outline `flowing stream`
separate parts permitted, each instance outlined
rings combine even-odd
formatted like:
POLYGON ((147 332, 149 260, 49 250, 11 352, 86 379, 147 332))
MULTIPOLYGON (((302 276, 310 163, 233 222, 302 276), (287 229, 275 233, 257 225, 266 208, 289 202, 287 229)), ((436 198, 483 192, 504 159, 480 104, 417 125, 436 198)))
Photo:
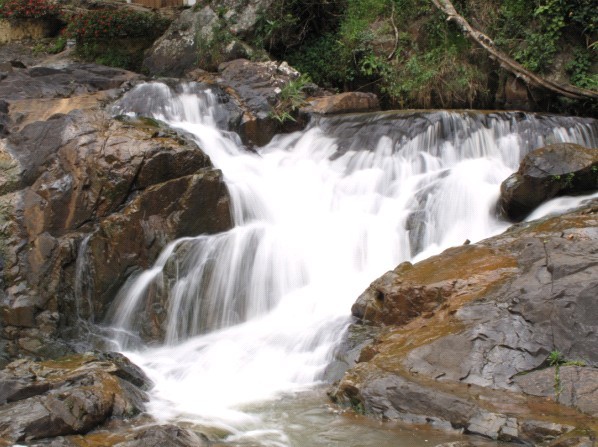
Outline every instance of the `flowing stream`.
POLYGON ((280 136, 254 153, 243 148, 237 135, 222 128, 227 116, 212 93, 192 83, 172 89, 162 83, 140 84, 117 104, 115 113, 152 116, 192 135, 217 168, 222 170, 231 196, 235 227, 228 232, 172 241, 151 269, 139 274, 123 288, 112 310, 111 324, 118 330, 118 344, 156 382, 148 409, 157 419, 190 423, 232 445, 263 446, 407 446, 452 439, 452 435, 423 432, 421 436, 392 425, 372 427, 373 421, 348 421, 327 406, 321 382, 350 321, 350 306, 370 282, 402 261, 422 259, 449 246, 477 240, 503 231, 508 225, 496 218, 494 209, 501 181, 516 169, 522 156, 532 149, 553 142, 574 142, 595 147, 597 139, 591 120, 516 113, 485 113, 440 111, 354 115, 315 119, 305 131, 280 136), (139 340, 139 314, 149 296, 158 293, 168 298, 165 340, 161 347, 143 347, 139 340))

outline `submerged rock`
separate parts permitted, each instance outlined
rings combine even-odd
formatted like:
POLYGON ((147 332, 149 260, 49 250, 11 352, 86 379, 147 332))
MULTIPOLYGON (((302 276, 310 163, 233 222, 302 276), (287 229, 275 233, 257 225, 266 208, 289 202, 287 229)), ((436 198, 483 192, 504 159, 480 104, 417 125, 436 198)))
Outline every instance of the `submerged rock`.
POLYGON ((583 207, 564 215, 515 226, 503 234, 478 243, 450 249, 414 265, 404 263, 374 282, 353 305, 353 314, 364 323, 381 325, 386 331, 362 352, 362 361, 348 371, 331 394, 333 398, 368 414, 407 421, 456 428, 495 439, 527 443, 544 442, 591 423, 596 411, 596 376, 598 369, 598 309, 595 297, 598 292, 598 201, 592 201, 583 207), (555 368, 545 369, 550 352, 558 352, 563 358, 584 366, 560 366, 560 383, 555 389, 555 368), (535 420, 538 404, 542 407, 542 420, 535 420))
POLYGON ((543 202, 559 195, 571 195, 598 190, 598 149, 589 149, 579 145, 570 143, 560 143, 537 149, 525 156, 520 165, 519 169, 502 183, 498 209, 503 216, 512 221, 521 221, 539 205, 543 202))

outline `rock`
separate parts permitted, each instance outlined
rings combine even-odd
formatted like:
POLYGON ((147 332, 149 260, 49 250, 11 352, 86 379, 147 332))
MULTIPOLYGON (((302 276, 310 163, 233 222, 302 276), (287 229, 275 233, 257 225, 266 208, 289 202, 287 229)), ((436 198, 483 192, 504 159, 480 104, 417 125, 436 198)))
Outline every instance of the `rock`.
POLYGON ((4 137, 9 133, 8 128, 9 124, 8 109, 8 103, 4 100, 0 100, 0 137, 4 137))
MULTIPOLYGON (((5 403, 0 406, 0 435, 6 440, 17 442, 77 433, 84 433, 96 427, 111 417, 129 417, 143 411, 147 397, 139 387, 124 379, 133 367, 121 354, 112 354, 116 362, 109 361, 90 354, 85 354, 52 362, 34 362, 27 360, 19 360, 8 365, 0 374, 0 396, 5 403)), ((146 389, 151 382, 138 370, 135 377, 146 389)))
POLYGON ((4 18, 0 19, 0 44, 5 44, 12 41, 17 41, 29 39, 36 40, 56 35, 60 27, 60 21, 54 16, 41 19, 36 18, 26 19, 10 19, 4 18))
POLYGON ((121 69, 92 64, 72 64, 60 69, 47 67, 35 67, 28 69, 16 69, 7 74, 6 78, 0 81, 0 97, 10 103, 15 100, 47 98, 64 98, 77 95, 119 88, 125 82, 140 78, 140 75, 121 69))
POLYGON ((300 119, 294 122, 289 120, 282 124, 272 116, 276 105, 280 99, 280 94, 283 88, 290 82, 299 78, 300 74, 285 62, 279 63, 271 61, 267 62, 254 62, 243 59, 239 59, 221 64, 218 68, 219 72, 218 83, 236 99, 245 112, 238 131, 245 144, 262 146, 268 143, 276 133, 292 131, 300 129, 305 123, 300 119))
POLYGON ((94 233, 89 242, 89 254, 90 270, 94 273, 93 282, 95 291, 93 300, 97 313, 103 313, 120 288, 131 271, 137 268, 149 268, 167 243, 177 238, 205 233, 214 233, 226 230, 231 227, 228 196, 221 172, 213 170, 204 170, 194 175, 183 177, 152 186, 139 195, 122 213, 114 214, 103 220, 98 231, 94 233))
POLYGON ((191 430, 172 425, 160 425, 140 430, 134 435, 134 439, 116 444, 112 447, 201 447, 210 445, 209 440, 202 435, 198 435, 191 430))
POLYGON ((520 426, 521 431, 527 438, 534 442, 542 442, 548 440, 554 439, 573 430, 572 426, 546 422, 530 420, 523 422, 520 426))
POLYGON ((195 68, 214 71, 220 63, 243 57, 251 57, 257 52, 249 44, 251 38, 254 34, 260 18, 267 14, 267 9, 273 4, 272 0, 251 0, 247 1, 227 0, 216 8, 212 5, 189 9, 182 12, 178 18, 173 21, 165 34, 157 40, 147 52, 142 66, 152 75, 178 77, 195 68))
POLYGON ((358 112, 370 112, 380 110, 380 105, 377 97, 374 93, 352 92, 347 92, 339 94, 315 98, 309 101, 309 106, 305 107, 300 110, 304 113, 331 114, 336 114, 358 112))
POLYGON ((571 436, 564 439, 560 439, 556 441, 549 444, 549 447, 595 447, 595 442, 593 438, 589 436, 571 436))
POLYGON ((177 19, 173 21, 168 29, 153 45, 146 53, 143 63, 143 67, 151 75, 179 77, 189 70, 197 66, 198 58, 197 50, 200 44, 213 39, 213 29, 218 23, 218 16, 208 5, 198 10, 194 8, 183 11, 177 19))
POLYGON ((513 221, 519 221, 523 219, 541 203, 558 195, 575 194, 592 191, 598 189, 598 151, 594 149, 588 149, 578 145, 569 143, 561 143, 534 150, 524 157, 517 172, 513 174, 501 184, 501 194, 498 205, 499 212, 506 218, 513 221))
POLYGON ((457 441, 453 442, 450 442, 446 443, 438 444, 434 447, 477 447, 473 443, 466 441, 457 441))
POLYGON ((523 81, 512 75, 508 75, 505 80, 504 87, 504 107, 507 109, 531 111, 536 105, 534 99, 529 97, 529 90, 527 85, 523 81))
MULTIPOLYGON (((96 103, 94 107, 79 109, 14 128, 9 138, 0 140, 0 210, 0 222, 5 236, 0 243, 3 266, 3 294, 0 303, 0 320, 3 338, 8 340, 7 349, 11 356, 23 352, 38 355, 64 355, 70 348, 57 338, 60 331, 76 331, 80 318, 92 320, 101 318, 120 286, 134 270, 151 266, 165 244, 176 237, 223 231, 231 227, 228 195, 220 172, 213 169, 209 158, 185 135, 171 130, 154 120, 126 118, 114 119, 96 103), (84 285, 76 285, 77 268, 84 268, 88 279, 84 285), (42 314, 56 316, 49 319, 37 319, 42 314)), ((52 69, 29 70, 29 76, 41 80, 64 76, 60 70, 52 69)), ((113 81, 103 79, 104 69, 88 68, 88 73, 98 73, 98 87, 110 87, 121 82, 117 71, 113 81)))
POLYGON ((595 417, 598 417, 598 377, 598 368, 584 367, 569 365, 559 366, 558 377, 554 367, 533 371, 524 375, 514 377, 514 381, 521 389, 526 394, 554 399, 564 405, 575 407, 580 411, 595 417))
POLYGON ((331 392, 332 398, 357 410, 387 418, 454 428, 500 440, 519 442, 546 442, 592 422, 595 413, 598 354, 598 323, 594 317, 598 311, 593 297, 598 293, 598 259, 594 248, 598 241, 598 200, 568 213, 514 226, 503 234, 478 243, 453 248, 413 265, 405 262, 375 281, 358 299, 352 312, 362 323, 378 325, 383 328, 373 343, 362 350, 359 363, 350 369, 331 392), (567 360, 583 360, 588 366, 560 366, 560 393, 555 395, 555 368, 546 368, 548 354, 556 350, 567 360), (542 405, 543 422, 532 419, 537 405, 542 405))

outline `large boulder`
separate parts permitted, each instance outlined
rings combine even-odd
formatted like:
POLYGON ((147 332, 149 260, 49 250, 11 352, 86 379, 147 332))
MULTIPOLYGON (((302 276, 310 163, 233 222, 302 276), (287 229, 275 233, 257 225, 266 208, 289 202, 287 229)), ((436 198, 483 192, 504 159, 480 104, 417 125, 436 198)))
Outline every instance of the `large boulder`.
POLYGON ((382 334, 362 350, 357 365, 348 371, 331 393, 333 398, 366 413, 392 419, 456 428, 496 439, 528 443, 544 442, 585 424, 592 424, 596 415, 598 360, 598 310, 595 297, 598 292, 598 200, 567 214, 515 226, 505 233, 478 243, 454 248, 416 264, 404 263, 372 283, 353 306, 353 314, 363 324, 372 324, 383 328, 382 334), (536 420, 536 406, 542 404, 542 420, 536 420))
POLYGON ((208 157, 185 135, 170 130, 156 121, 147 119, 115 118, 102 109, 102 102, 88 107, 55 114, 47 120, 12 127, 10 137, 0 140, 0 224, 3 235, 0 246, 1 261, 0 322, 8 356, 26 353, 44 356, 64 355, 69 350, 57 337, 59 331, 76 328, 79 320, 99 321, 119 288, 135 270, 150 267, 166 243, 178 237, 223 231, 231 227, 228 195, 220 171, 214 170, 208 157))
POLYGON ((221 64, 218 68, 219 72, 216 80, 221 87, 225 89, 244 111, 244 115, 237 130, 245 144, 251 146, 255 145, 260 146, 267 144, 275 134, 297 130, 303 127, 307 123, 298 116, 298 107, 286 103, 284 91, 296 97, 296 101, 300 102, 307 98, 311 89, 318 89, 314 84, 299 81, 301 74, 285 62, 256 62, 243 59, 238 59, 221 64), (286 119, 281 116, 285 111, 295 118, 286 119))
POLYGON ((539 205, 543 202, 559 195, 573 195, 598 189, 598 149, 589 149, 579 145, 570 143, 562 143, 547 146, 533 151, 524 157, 517 172, 508 177, 501 185, 501 193, 498 206, 500 213, 506 218, 512 221, 521 221, 539 205))
POLYGON ((196 68, 214 71, 220 63, 243 57, 252 57, 257 51, 248 44, 261 18, 272 4, 272 0, 252 0, 246 1, 228 0, 217 5, 210 4, 185 10, 173 21, 165 34, 157 40, 147 52, 142 66, 152 75, 179 77, 189 70, 196 68))

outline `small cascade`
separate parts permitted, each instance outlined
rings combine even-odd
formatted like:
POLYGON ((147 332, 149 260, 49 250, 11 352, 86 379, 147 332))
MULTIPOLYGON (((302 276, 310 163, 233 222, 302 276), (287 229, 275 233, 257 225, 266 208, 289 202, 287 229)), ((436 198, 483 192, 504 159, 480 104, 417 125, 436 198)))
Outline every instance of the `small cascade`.
POLYGON ((91 235, 91 233, 83 238, 78 249, 75 267, 75 280, 74 284, 75 306, 76 317, 81 320, 85 320, 93 323, 95 316, 92 296, 93 286, 91 282, 93 277, 90 271, 90 264, 87 259, 88 246, 91 235))
MULTIPOLYGON (((435 111, 427 112, 359 114, 315 119, 305 131, 279 136, 256 154, 244 151, 236 135, 222 128, 227 119, 214 94, 195 83, 173 89, 157 82, 137 86, 116 105, 115 113, 149 115, 191 135, 224 174, 233 205, 235 227, 228 232, 172 241, 151 269, 130 280, 114 302, 110 323, 119 330, 118 343, 139 363, 156 383, 149 410, 161 420, 184 420, 229 431, 233 440, 241 439, 261 424, 248 407, 282 393, 310 388, 321 379, 348 322, 350 305, 371 281, 404 260, 417 260, 468 240, 475 241, 507 229, 508 224, 494 215, 500 183, 516 169, 521 158, 532 149, 554 142, 575 142, 592 148, 598 145, 598 127, 595 120, 507 112, 493 113, 435 111), (163 347, 140 350, 141 315, 158 304, 164 307, 163 347)), ((260 438, 260 445, 289 445, 279 427, 275 443, 260 438)))

